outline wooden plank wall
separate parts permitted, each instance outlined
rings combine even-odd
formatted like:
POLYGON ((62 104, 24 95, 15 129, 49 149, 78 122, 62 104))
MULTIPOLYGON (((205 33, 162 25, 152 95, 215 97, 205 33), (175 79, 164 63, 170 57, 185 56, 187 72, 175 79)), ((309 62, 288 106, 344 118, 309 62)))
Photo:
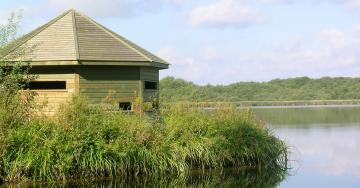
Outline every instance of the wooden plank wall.
POLYGON ((100 66, 88 66, 86 67, 82 67, 78 69, 79 77, 79 81, 80 93, 88 97, 91 102, 95 104, 104 103, 112 103, 118 105, 119 102, 133 102, 140 96, 139 83, 140 85, 139 73, 139 67, 132 67, 100 66))
POLYGON ((144 89, 144 81, 151 81, 159 83, 159 70, 155 68, 147 67, 117 66, 67 66, 65 67, 45 67, 33 69, 35 71, 32 73, 40 76, 36 79, 39 81, 66 81, 67 85, 67 90, 40 90, 36 91, 38 95, 36 99, 38 103, 46 102, 47 106, 43 110, 44 113, 52 113, 56 111, 59 105, 65 102, 74 94, 80 94, 86 96, 92 104, 108 103, 118 105, 119 102, 135 102, 140 97, 144 97, 144 102, 150 102, 153 97, 158 97, 158 89, 154 90, 150 90, 144 89))
POLYGON ((34 81, 66 81, 66 90, 34 90, 36 94, 35 101, 40 105, 45 104, 44 108, 40 109, 44 114, 51 114, 55 113, 60 105, 66 103, 69 98, 74 94, 75 94, 77 89, 78 85, 76 82, 76 75, 75 73, 73 74, 42 74, 38 75, 38 78, 34 81))
POLYGON ((145 102, 150 102, 154 97, 157 98, 159 97, 159 69, 152 67, 141 67, 140 70, 140 76, 142 84, 143 93, 143 97, 145 102), (157 90, 154 90, 144 89, 144 82, 147 81, 157 82, 157 90))

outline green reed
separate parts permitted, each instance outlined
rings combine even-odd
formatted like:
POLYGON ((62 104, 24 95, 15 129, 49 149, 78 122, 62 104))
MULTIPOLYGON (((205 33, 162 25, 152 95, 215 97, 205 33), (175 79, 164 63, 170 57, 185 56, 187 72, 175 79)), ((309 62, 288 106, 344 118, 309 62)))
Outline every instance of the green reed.
POLYGON ((234 108, 221 108, 211 111, 185 108, 178 106, 164 108, 159 111, 147 114, 116 112, 109 112, 97 107, 91 106, 83 99, 76 97, 68 104, 64 105, 54 117, 35 117, 14 128, 10 128, 3 133, 0 167, 0 175, 2 180, 6 182, 26 180, 65 180, 77 178, 111 177, 116 176, 161 176, 166 174, 179 175, 184 175, 193 169, 222 169, 228 167, 233 167, 246 169, 287 170, 287 146, 257 121, 249 110, 238 111, 234 108))

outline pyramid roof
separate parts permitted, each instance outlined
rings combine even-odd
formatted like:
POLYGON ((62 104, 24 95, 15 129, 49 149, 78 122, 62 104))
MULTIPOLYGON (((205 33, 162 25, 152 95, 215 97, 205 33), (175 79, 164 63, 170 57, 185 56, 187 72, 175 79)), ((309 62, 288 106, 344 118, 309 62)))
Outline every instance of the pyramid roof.
POLYGON ((165 61, 148 51, 96 22, 92 19, 75 10, 69 10, 47 23, 27 34, 19 38, 2 49, 1 57, 12 57, 12 54, 16 54, 20 50, 30 46, 34 46, 30 53, 26 53, 25 57, 21 57, 23 61, 28 61, 35 65, 44 65, 59 64, 69 62, 75 62, 75 64, 104 65, 151 66, 162 68, 168 68, 169 64, 165 61))

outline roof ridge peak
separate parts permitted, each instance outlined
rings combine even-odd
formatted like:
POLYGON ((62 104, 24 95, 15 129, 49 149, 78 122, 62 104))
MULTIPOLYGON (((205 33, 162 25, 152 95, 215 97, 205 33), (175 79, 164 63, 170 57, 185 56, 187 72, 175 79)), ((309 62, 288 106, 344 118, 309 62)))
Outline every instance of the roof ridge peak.
POLYGON ((72 15, 72 19, 73 31, 74 36, 75 52, 76 58, 79 62, 80 58, 80 53, 78 41, 77 27, 76 24, 76 14, 75 16, 76 11, 75 9, 71 9, 68 11, 70 11, 72 15))

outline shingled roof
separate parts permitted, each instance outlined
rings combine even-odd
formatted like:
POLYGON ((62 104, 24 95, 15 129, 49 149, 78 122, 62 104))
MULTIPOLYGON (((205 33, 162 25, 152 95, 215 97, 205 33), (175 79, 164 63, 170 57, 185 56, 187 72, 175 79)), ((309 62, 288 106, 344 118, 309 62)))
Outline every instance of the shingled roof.
POLYGON ((35 64, 40 64, 43 62, 49 64, 59 62, 67 62, 71 61, 82 64, 107 65, 134 65, 153 66, 161 68, 168 68, 169 64, 165 61, 130 41, 101 25, 90 18, 74 10, 69 10, 56 18, 14 41, 5 47, 2 52, 2 57, 9 56, 18 50, 22 49, 26 46, 36 46, 33 51, 22 58, 25 61, 29 61, 35 64))

